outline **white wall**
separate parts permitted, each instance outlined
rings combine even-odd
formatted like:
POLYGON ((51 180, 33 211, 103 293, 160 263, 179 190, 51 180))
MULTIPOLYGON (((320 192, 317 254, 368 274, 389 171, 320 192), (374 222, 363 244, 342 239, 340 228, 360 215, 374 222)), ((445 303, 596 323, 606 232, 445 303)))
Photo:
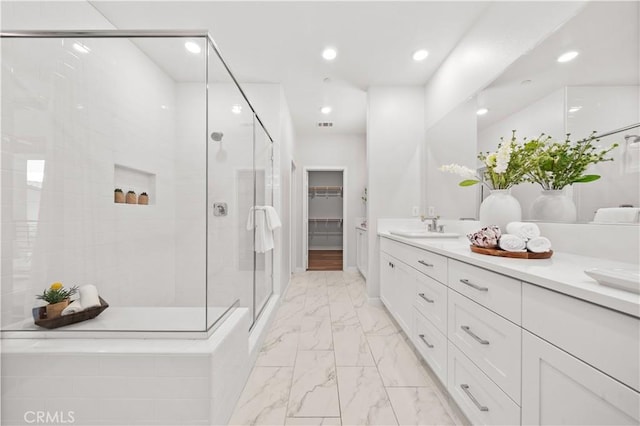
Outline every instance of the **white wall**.
MULTIPOLYGON (((640 114, 640 98, 638 98, 638 86, 603 86, 599 87, 571 86, 567 88, 567 106, 578 105, 583 107, 575 113, 567 113, 566 132, 572 134, 572 138, 580 139, 586 137, 594 130, 600 133, 606 132, 636 123, 640 114)), ((574 184, 574 195, 578 208, 578 221, 592 221, 596 210, 601 207, 616 207, 622 204, 631 204, 636 207, 640 206, 640 174, 637 169, 624 168, 624 135, 640 134, 640 129, 636 128, 625 132, 602 138, 598 144, 603 147, 607 147, 616 142, 620 146, 608 155, 615 161, 601 163, 590 167, 586 173, 601 175, 601 179, 585 184, 574 184)))
POLYGON ((494 80, 513 62, 536 45, 573 16, 587 3, 583 1, 573 2, 495 2, 491 4, 450 54, 426 85, 425 113, 426 117, 426 127, 429 128, 447 114, 494 80))
POLYGON ((356 268, 355 250, 356 246, 355 218, 362 215, 363 208, 361 198, 366 182, 366 144, 364 135, 348 135, 342 134, 323 135, 317 134, 315 135, 304 135, 297 138, 296 143, 297 188, 299 194, 296 199, 298 205, 296 209, 296 239, 299 247, 296 266, 300 270, 303 266, 303 259, 302 238, 303 232, 302 203, 307 201, 307 195, 303 193, 303 171, 305 167, 347 167, 347 210, 345 234, 347 238, 347 268, 356 268))
POLYGON ((461 187, 457 184, 462 180, 461 176, 439 170, 440 166, 454 163, 475 169, 477 165, 476 137, 477 139, 476 124, 477 118, 475 100, 470 100, 457 108, 427 131, 425 143, 425 159, 423 163, 423 172, 425 176, 423 212, 428 213, 430 207, 435 208, 435 214, 444 219, 477 218, 476 210, 479 196, 479 186, 461 187))
POLYGON ((421 151, 425 138, 424 115, 424 88, 416 86, 376 86, 368 89, 367 132, 367 162, 368 192, 367 215, 368 219, 369 259, 367 278, 367 291, 370 298, 379 298, 379 268, 377 222, 378 218, 395 217, 405 217, 412 214, 412 207, 420 205, 421 187, 421 151))

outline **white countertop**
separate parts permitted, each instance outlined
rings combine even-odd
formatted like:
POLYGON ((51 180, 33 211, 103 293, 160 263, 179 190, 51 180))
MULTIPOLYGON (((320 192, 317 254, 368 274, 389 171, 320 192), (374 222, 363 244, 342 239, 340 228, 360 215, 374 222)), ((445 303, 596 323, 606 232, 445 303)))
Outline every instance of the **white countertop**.
POLYGON ((495 272, 513 277, 520 280, 597 304, 635 317, 640 319, 640 295, 633 293, 601 285, 584 273, 584 269, 597 268, 607 268, 638 269, 637 265, 633 264, 571 254, 555 251, 551 259, 522 259, 506 258, 477 254, 470 251, 468 240, 463 237, 456 239, 424 239, 399 237, 386 232, 378 232, 379 236, 403 243, 495 272))

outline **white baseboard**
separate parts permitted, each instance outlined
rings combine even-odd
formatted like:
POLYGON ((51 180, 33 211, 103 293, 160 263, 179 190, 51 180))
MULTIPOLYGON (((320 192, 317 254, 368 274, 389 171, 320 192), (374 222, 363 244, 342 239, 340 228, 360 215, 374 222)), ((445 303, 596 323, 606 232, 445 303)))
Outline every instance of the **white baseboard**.
POLYGON ((348 272, 359 272, 358 268, 356 267, 355 267, 349 266, 351 267, 347 267, 346 270, 348 272))
POLYGON ((295 269, 295 273, 302 273, 306 271, 304 269, 300 267, 296 267, 295 269))
POLYGON ((375 298, 368 297, 368 302, 370 305, 383 307, 384 305, 380 298, 377 297, 375 298))
POLYGON ((339 250, 343 250, 343 246, 317 246, 313 247, 313 246, 308 248, 309 251, 323 251, 325 250, 330 251, 328 250, 334 251, 339 250))

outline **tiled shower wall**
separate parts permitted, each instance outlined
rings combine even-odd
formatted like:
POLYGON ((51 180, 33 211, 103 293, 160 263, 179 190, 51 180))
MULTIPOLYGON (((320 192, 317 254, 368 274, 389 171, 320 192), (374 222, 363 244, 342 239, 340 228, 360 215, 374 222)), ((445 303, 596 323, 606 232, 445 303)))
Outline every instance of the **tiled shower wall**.
POLYGON ((165 306, 174 303, 176 190, 175 133, 175 82, 127 39, 3 39, 2 106, 2 254, 2 326, 29 316, 35 295, 55 280, 70 285, 94 284, 110 304, 124 306, 165 306), (114 168, 116 164, 155 174, 156 192, 149 194, 155 204, 147 206, 113 204, 114 168), (34 160, 44 160, 44 175, 27 173, 27 165, 34 160), (71 47, 76 41, 91 49, 89 53, 80 53, 71 47))

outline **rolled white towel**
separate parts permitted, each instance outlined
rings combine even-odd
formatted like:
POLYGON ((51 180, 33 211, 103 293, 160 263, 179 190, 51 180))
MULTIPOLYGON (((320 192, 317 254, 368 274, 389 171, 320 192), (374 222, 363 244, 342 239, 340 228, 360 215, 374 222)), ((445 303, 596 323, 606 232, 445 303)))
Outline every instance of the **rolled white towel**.
POLYGON ((528 241, 527 242, 526 246, 529 251, 536 253, 540 253, 547 252, 551 250, 551 244, 550 240, 545 237, 538 236, 540 237, 533 238, 528 241))
POLYGON ((70 304, 61 312, 61 316, 64 316, 72 314, 83 311, 84 309, 81 304, 79 300, 75 300, 70 304))
POLYGON ((510 234, 516 235, 525 241, 525 242, 529 240, 540 236, 540 230, 535 223, 523 222, 511 222, 507 224, 506 229, 507 233, 510 234))
POLYGON ((98 294, 97 288, 93 285, 86 285, 79 288, 80 298, 80 304, 84 309, 88 309, 94 307, 101 306, 98 294))
POLYGON ((503 234, 498 241, 498 244, 500 248, 506 251, 513 252, 520 252, 525 251, 526 245, 525 241, 517 235, 509 234, 503 234))

